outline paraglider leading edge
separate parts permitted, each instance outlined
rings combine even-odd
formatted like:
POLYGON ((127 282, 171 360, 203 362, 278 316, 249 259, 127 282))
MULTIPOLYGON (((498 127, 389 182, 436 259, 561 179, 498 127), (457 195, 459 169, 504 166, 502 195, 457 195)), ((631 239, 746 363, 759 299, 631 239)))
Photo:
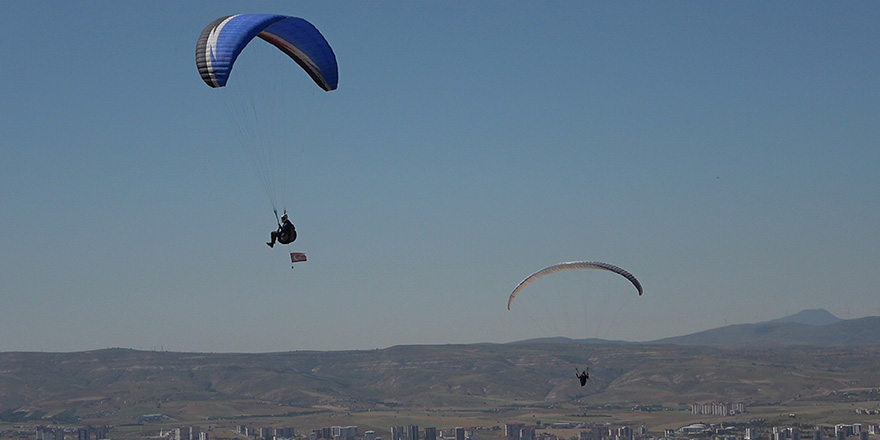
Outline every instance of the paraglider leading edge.
POLYGON ((542 276, 561 271, 579 269, 598 269, 610 271, 618 274, 626 278, 634 285, 640 296, 642 295, 643 289, 640 282, 630 273, 624 269, 611 264, 597 261, 573 261, 560 263, 549 266, 534 273, 527 277, 519 283, 510 295, 507 306, 509 311, 513 301, 519 292, 526 286, 542 276))

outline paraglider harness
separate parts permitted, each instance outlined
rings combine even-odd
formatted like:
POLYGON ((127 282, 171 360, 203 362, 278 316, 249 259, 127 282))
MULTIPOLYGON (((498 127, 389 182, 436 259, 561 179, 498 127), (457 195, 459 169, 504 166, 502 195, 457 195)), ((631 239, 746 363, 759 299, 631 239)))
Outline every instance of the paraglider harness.
POLYGON ((285 220, 283 225, 278 215, 277 210, 273 210, 278 227, 277 232, 278 242, 281 244, 287 245, 296 240, 297 236, 295 228, 288 218, 286 209, 282 216, 285 220))
MULTIPOLYGON (((276 222, 278 226, 277 230, 271 233, 271 241, 266 244, 273 248, 276 240, 281 244, 288 246, 296 240, 297 236, 295 228, 288 218, 286 209, 280 219, 278 216, 277 210, 273 210, 276 217, 276 222), (283 224, 281 219, 284 219, 283 224)), ((290 252, 291 264, 291 268, 293 268, 295 263, 308 261, 307 260, 306 254, 301 252, 290 252)))
POLYGON ((580 381, 580 383, 582 387, 586 385, 587 380, 589 379, 588 368, 586 368, 581 372, 576 368, 576 376, 580 381))

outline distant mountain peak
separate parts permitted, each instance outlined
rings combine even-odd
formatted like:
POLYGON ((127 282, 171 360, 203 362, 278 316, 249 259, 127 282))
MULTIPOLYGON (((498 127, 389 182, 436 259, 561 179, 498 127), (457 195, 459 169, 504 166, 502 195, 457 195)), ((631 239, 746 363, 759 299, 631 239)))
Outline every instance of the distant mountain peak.
POLYGON ((817 326, 821 326, 835 323, 843 320, 824 309, 807 309, 792 315, 768 321, 766 322, 775 322, 796 323, 817 326))

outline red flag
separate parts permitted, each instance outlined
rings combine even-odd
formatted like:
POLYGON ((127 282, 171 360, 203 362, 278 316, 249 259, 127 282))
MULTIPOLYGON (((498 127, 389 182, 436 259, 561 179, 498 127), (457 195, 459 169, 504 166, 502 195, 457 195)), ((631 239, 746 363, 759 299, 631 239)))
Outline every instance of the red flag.
POLYGON ((306 253, 292 252, 290 253, 291 261, 293 263, 299 262, 303 262, 307 261, 306 253))

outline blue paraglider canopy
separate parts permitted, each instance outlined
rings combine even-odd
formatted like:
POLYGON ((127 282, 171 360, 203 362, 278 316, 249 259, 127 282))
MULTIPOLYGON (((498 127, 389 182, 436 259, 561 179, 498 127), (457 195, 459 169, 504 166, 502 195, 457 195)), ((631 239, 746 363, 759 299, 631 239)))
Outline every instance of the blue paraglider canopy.
POLYGON ((203 82, 212 87, 225 87, 236 59, 244 48, 257 36, 276 47, 298 63, 324 91, 336 90, 338 83, 338 69, 336 59, 332 49, 323 36, 312 24, 301 18, 271 14, 242 14, 222 17, 215 20, 205 27, 198 40, 195 55, 196 63, 203 82))

